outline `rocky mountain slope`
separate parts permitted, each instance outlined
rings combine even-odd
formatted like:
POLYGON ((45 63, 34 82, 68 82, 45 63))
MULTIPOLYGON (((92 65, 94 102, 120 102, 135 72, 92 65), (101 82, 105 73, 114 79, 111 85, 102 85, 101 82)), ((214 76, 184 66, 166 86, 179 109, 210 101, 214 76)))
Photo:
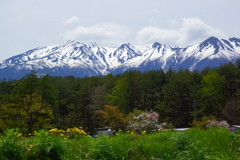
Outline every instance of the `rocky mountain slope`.
POLYGON ((65 43, 57 45, 38 48, 33 49, 0 62, 0 79, 6 78, 19 79, 31 70, 36 70, 40 75, 49 74, 53 76, 61 76, 72 75, 78 77, 105 75, 109 73, 117 74, 132 69, 143 71, 155 69, 164 69, 166 72, 170 67, 176 71, 180 68, 192 70, 201 70, 208 66, 211 67, 218 66, 222 63, 234 62, 240 58, 240 39, 236 38, 223 39, 219 39, 215 37, 210 37, 201 43, 195 45, 184 47, 173 47, 161 44, 156 41, 153 45, 141 46, 133 46, 128 43, 122 44, 119 48, 104 47, 94 43, 87 44, 74 41, 68 41, 65 43))

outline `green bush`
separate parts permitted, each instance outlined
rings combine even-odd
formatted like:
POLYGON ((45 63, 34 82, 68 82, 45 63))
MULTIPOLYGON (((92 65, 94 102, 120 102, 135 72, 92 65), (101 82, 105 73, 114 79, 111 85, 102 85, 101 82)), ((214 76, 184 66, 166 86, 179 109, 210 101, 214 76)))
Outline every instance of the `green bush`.
POLYGON ((61 160, 66 150, 66 145, 63 144, 62 139, 60 139, 60 137, 50 135, 49 133, 43 130, 42 130, 37 133, 37 137, 36 137, 38 141, 32 142, 35 144, 31 150, 28 151, 30 151, 27 157, 28 160, 61 160))
POLYGON ((20 133, 19 134, 19 129, 9 129, 5 131, 4 130, 4 135, 5 136, 1 137, 0 150, 0 159, 3 160, 23 160, 24 158, 23 151, 23 147, 22 149, 21 144, 18 140, 17 142, 17 138, 20 133))

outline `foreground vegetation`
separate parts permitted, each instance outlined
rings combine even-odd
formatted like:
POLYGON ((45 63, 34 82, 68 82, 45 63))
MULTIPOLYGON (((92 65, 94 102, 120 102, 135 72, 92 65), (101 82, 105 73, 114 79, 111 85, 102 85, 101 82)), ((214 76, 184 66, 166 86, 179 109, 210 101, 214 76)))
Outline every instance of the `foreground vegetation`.
POLYGON ((33 135, 23 135, 16 130, 6 130, 1 137, 0 146, 0 159, 3 160, 11 159, 26 160, 52 160, 50 159, 58 160, 62 159, 67 160, 94 159, 99 160, 103 159, 116 160, 121 160, 126 159, 133 160, 137 159, 156 160, 188 159, 195 160, 214 159, 235 160, 240 159, 240 138, 239 134, 230 133, 227 129, 211 128, 206 130, 194 129, 190 129, 183 132, 163 131, 150 133, 142 132, 142 134, 126 133, 118 133, 112 137, 93 138, 85 133, 81 128, 74 127, 65 131, 61 130, 53 129, 49 131, 40 130, 33 135))

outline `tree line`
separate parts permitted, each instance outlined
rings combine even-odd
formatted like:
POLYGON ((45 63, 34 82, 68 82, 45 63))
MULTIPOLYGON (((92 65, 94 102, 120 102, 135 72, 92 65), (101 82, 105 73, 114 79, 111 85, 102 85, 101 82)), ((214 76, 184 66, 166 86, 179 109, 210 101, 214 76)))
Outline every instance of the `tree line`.
MULTIPOLYGON (((47 128, 56 127, 62 129, 78 126, 82 126, 87 131, 92 132, 97 127, 102 126, 104 119, 99 119, 101 110, 104 110, 104 106, 113 106, 112 110, 117 106, 114 112, 108 114, 117 117, 132 114, 136 109, 140 111, 154 111, 159 114, 159 123, 164 122, 170 123, 176 127, 187 127, 191 126, 194 119, 199 120, 204 116, 212 115, 221 120, 226 120, 231 124, 240 124, 240 107, 239 103, 240 97, 240 59, 235 63, 224 64, 214 68, 206 68, 200 72, 196 70, 192 71, 181 69, 177 71, 170 69, 166 72, 160 69, 143 72, 132 70, 116 75, 109 74, 105 76, 79 78, 71 76, 60 77, 46 75, 39 78, 37 72, 33 71, 18 80, 6 80, 4 79, 0 81, 0 130, 4 130, 10 128, 21 128, 23 132, 30 133, 41 128, 47 128)), ((111 124, 110 122, 104 125, 111 124)))

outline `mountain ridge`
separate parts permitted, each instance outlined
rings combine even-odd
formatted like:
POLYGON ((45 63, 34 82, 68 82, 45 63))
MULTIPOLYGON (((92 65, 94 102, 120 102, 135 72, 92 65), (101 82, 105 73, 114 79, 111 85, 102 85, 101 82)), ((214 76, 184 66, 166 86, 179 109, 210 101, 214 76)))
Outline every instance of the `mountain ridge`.
POLYGON ((166 72, 170 67, 175 70, 180 68, 192 70, 201 70, 208 66, 211 67, 217 66, 222 63, 234 62, 240 58, 240 39, 238 38, 232 37, 228 39, 219 39, 215 37, 209 37, 209 38, 198 44, 182 47, 173 47, 156 42, 151 45, 141 46, 134 46, 129 43, 125 43, 115 48, 101 46, 95 43, 82 43, 70 40, 65 43, 51 46, 39 47, 29 50, 24 53, 11 57, 1 62, 0 63, 0 79, 7 78, 19 79, 31 70, 36 70, 40 75, 49 74, 55 76, 59 76, 72 75, 78 77, 92 76, 105 75, 109 73, 117 74, 132 69, 136 69, 141 71, 145 71, 155 69, 162 69, 166 72))

